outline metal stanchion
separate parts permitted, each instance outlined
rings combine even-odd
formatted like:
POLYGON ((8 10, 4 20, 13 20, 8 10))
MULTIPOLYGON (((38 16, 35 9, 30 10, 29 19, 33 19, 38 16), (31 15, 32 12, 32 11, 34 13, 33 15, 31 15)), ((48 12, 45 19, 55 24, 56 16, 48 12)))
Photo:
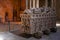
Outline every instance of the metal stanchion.
POLYGON ((10 33, 10 21, 8 21, 8 30, 10 33))

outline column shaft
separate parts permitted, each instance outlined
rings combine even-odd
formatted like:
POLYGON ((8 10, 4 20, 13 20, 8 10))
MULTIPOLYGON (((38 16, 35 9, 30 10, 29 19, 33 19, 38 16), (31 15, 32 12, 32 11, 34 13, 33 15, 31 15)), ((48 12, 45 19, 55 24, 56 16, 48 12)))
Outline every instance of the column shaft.
POLYGON ((39 8, 39 0, 36 0, 36 8, 39 8))
POLYGON ((32 1, 30 0, 30 8, 32 8, 32 1))
POLYGON ((28 9, 28 0, 26 0, 26 9, 28 9))
POLYGON ((48 7, 48 0, 45 0, 45 6, 48 7))
POLYGON ((53 2, 54 4, 53 0, 50 1, 52 2, 51 6, 53 9, 53 2))
POLYGON ((35 0, 33 0, 33 8, 35 8, 35 0))

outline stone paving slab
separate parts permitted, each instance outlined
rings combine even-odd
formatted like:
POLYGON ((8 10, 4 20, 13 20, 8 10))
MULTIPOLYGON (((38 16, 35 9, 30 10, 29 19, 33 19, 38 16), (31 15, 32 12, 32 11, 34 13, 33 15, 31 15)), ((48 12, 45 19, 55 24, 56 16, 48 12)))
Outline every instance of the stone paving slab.
POLYGON ((9 32, 0 32, 0 40, 60 40, 60 28, 57 29, 59 30, 55 33, 52 33, 48 36, 44 35, 41 39, 37 39, 33 37, 29 38, 25 38, 21 37, 9 32))

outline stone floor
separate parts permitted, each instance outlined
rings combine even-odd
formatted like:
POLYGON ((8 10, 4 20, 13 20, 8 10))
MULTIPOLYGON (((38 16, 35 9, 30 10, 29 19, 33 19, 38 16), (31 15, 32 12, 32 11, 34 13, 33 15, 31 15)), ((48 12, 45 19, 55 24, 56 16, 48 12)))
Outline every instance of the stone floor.
MULTIPOLYGON (((60 40, 60 26, 58 26, 57 29, 58 29, 56 33, 52 33, 49 35, 48 36, 44 35, 41 39, 37 39, 33 37, 29 38, 24 38, 20 36, 15 35, 14 33, 8 32, 0 32, 0 40, 60 40)), ((4 27, 3 28, 6 26, 2 25, 0 25, 4 27)), ((2 31, 1 27, 0 28, 2 31)))
POLYGON ((37 39, 33 37, 29 38, 25 38, 21 37, 9 32, 0 32, 0 40, 60 40, 60 28, 57 29, 59 30, 55 33, 52 33, 48 36, 44 35, 41 39, 37 39))

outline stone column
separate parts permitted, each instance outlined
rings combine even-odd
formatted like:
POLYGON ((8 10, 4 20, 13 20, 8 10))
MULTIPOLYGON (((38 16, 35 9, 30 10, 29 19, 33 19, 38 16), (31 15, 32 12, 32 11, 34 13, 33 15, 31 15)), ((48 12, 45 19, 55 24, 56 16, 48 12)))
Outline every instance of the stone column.
POLYGON ((35 8, 35 0, 33 0, 33 8, 35 8))
POLYGON ((48 0, 45 0, 45 12, 46 12, 48 5, 48 0))
POLYGON ((56 0, 53 0, 53 4, 55 11, 56 9, 56 3, 57 5, 56 0))
POLYGON ((48 7, 48 0, 45 0, 45 7, 48 7))
POLYGON ((39 8, 39 0, 36 0, 36 8, 39 8))
POLYGON ((51 4, 52 2, 51 7, 53 8, 54 7, 53 3, 54 4, 53 0, 51 0, 51 4))
POLYGON ((26 9, 28 9, 28 0, 26 0, 26 9))
POLYGON ((32 8, 32 0, 30 0, 30 8, 32 8))

